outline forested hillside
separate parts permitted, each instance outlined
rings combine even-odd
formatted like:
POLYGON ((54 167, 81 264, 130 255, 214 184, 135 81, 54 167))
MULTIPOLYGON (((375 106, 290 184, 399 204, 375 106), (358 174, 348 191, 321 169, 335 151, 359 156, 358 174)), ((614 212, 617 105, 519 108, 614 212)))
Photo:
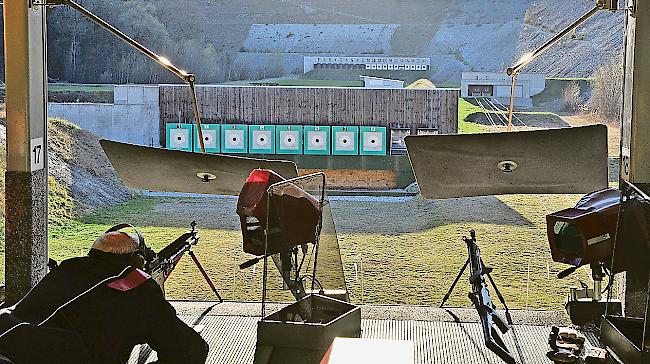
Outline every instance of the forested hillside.
MULTIPOLYGON (((522 0, 514 2, 503 0, 378 0, 357 1, 337 0, 245 0, 237 1, 215 0, 78 0, 81 4, 155 51, 196 74, 200 82, 220 82, 244 79, 260 79, 302 72, 302 58, 307 55, 361 56, 368 55, 420 56, 432 58, 432 68, 428 77, 437 82, 458 82, 462 71, 502 71, 522 54, 536 47, 593 6, 594 0, 522 0)), ((49 74, 51 80, 92 83, 144 83, 177 82, 174 77, 71 9, 61 6, 48 12, 49 74)), ((602 12, 532 66, 530 70, 560 77, 590 77, 600 63, 621 52, 623 36, 623 15, 602 12)))

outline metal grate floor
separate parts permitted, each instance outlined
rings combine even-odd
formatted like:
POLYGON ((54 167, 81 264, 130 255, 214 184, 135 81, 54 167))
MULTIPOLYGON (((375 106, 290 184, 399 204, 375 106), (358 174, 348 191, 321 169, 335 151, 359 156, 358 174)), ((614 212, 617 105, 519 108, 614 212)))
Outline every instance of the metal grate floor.
MULTIPOLYGON (((430 321, 362 319, 362 337, 367 338, 412 340, 415 344, 416 363, 421 364, 437 363, 468 364, 503 363, 498 357, 485 348, 480 324, 471 322, 467 323, 430 321)), ((211 316, 207 315, 200 320, 200 324, 205 326, 201 334, 211 346, 207 363, 232 364, 248 364, 253 362, 256 338, 256 324, 259 318, 248 316, 211 316)), ((546 356, 548 334, 550 330, 548 326, 517 325, 504 336, 504 340, 519 363, 548 363, 546 356)), ((148 363, 155 360, 155 355, 145 346, 135 348, 130 363, 148 363)), ((186 323, 194 323, 199 315, 179 315, 186 323)))

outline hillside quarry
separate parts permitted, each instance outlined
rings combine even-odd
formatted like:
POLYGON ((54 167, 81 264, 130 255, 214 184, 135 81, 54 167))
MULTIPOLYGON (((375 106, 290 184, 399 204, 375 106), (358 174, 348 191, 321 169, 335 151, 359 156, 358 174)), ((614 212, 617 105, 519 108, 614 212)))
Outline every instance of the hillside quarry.
MULTIPOLYGON (((534 49, 594 6, 594 0, 436 0, 384 0, 362 1, 326 0, 244 0, 236 2, 221 0, 154 1, 140 0, 109 2, 97 0, 84 0, 82 4, 111 23, 184 68, 196 73, 200 82, 210 83, 271 78, 303 73, 303 56, 414 56, 431 58, 432 69, 421 77, 430 79, 437 84, 459 84, 462 71, 502 72, 522 55, 534 49)), ((153 83, 178 82, 172 76, 129 48, 111 38, 109 34, 66 7, 56 7, 48 13, 49 59, 51 80, 90 83, 153 83)), ((603 10, 524 70, 528 72, 543 72, 549 77, 591 77, 597 67, 622 51, 624 27, 623 12, 613 14, 603 10)))

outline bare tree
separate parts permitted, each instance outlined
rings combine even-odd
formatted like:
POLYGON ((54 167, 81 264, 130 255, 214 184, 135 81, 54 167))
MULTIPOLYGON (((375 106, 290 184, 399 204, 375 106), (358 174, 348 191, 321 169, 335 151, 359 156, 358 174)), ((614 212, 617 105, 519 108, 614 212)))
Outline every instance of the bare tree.
POLYGON ((587 106, 589 110, 606 118, 615 122, 619 121, 622 108, 622 91, 623 77, 622 54, 614 57, 597 69, 593 76, 593 90, 587 106))
POLYGON ((582 103, 582 99, 580 95, 581 94, 581 90, 579 85, 576 81, 572 81, 563 91, 563 96, 562 100, 563 104, 563 109, 567 111, 576 111, 580 108, 582 103))

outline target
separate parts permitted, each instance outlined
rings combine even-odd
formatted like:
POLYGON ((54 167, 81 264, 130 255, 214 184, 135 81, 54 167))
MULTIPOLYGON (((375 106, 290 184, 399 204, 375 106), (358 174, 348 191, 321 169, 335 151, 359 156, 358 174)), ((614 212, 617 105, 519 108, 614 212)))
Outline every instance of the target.
POLYGON ((251 135, 250 146, 251 152, 256 151, 262 152, 273 153, 274 151, 273 138, 273 129, 265 129, 263 130, 252 130, 251 135))
POLYGON ((215 130, 206 130, 202 129, 203 141, 204 139, 204 145, 206 149, 210 148, 214 148, 216 147, 217 135, 217 131, 215 130))
POLYGON ((170 134, 169 139, 169 149, 186 149, 190 148, 190 134, 189 129, 182 129, 179 128, 175 129, 170 129, 169 134, 170 134))
POLYGON ((377 132, 364 132, 363 135, 363 151, 383 151, 383 147, 384 143, 383 139, 384 137, 383 133, 377 132))
POLYGON ((262 146, 267 146, 269 143, 269 136, 264 133, 260 133, 255 137, 255 141, 257 145, 262 146))
POLYGON ((386 155, 387 148, 386 133, 386 127, 370 126, 362 126, 360 129, 360 155, 386 155))
POLYGON ((300 146, 300 137, 299 132, 295 131, 280 131, 280 148, 286 150, 298 150, 300 146))
POLYGON ((338 132, 336 135, 336 149, 342 151, 355 151, 355 133, 351 132, 338 132))
MULTIPOLYGON (((203 124, 201 127, 201 132, 206 153, 220 153, 220 126, 217 124, 203 124)), ((198 134, 198 128, 194 127, 194 152, 198 153, 202 152, 200 144, 201 141, 198 134)))
POLYGON ((331 139, 330 135, 331 128, 328 126, 304 126, 304 154, 321 155, 327 155, 331 153, 331 139))
POLYGON ((313 131, 308 133, 308 148, 312 150, 325 150, 327 147, 327 133, 323 131, 313 131))
POLYGON ((244 130, 225 130, 225 138, 224 142, 226 148, 231 149, 244 149, 244 130))

